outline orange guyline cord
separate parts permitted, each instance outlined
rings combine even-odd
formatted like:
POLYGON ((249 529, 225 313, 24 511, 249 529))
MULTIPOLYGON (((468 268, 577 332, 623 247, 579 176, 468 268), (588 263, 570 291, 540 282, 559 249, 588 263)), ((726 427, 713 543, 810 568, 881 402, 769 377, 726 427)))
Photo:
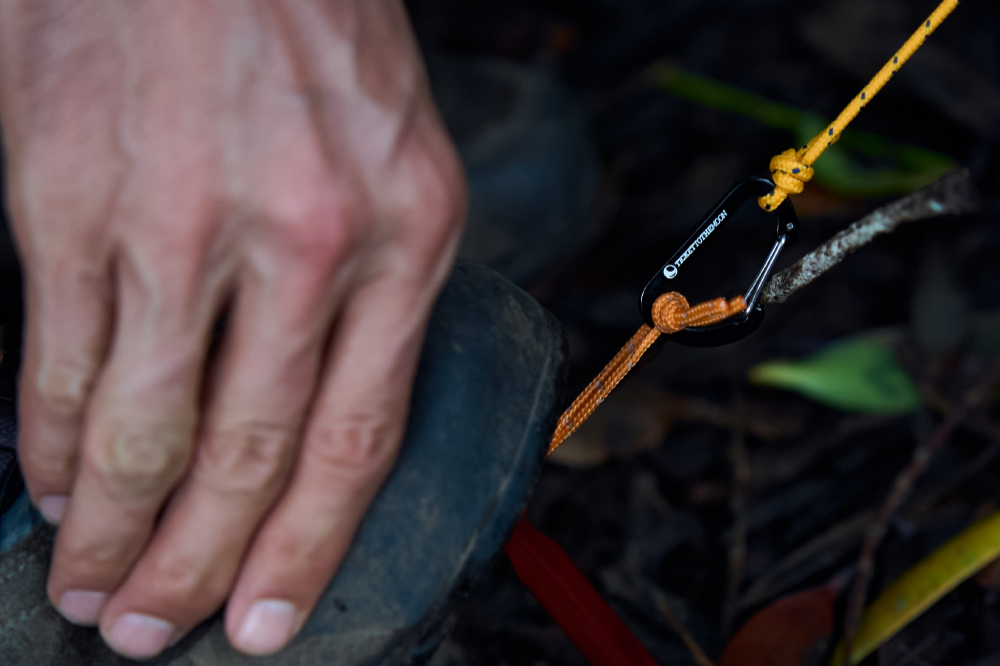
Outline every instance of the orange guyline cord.
MULTIPOLYGON (((660 296, 654 304, 652 313, 655 329, 644 324, 561 416, 549 445, 548 456, 588 418, 662 333, 673 333, 690 326, 702 326, 716 323, 746 310, 742 295, 730 300, 720 298, 691 307, 683 296, 674 291, 660 296)), ((959 4, 959 0, 943 0, 933 13, 904 44, 831 124, 799 150, 790 149, 773 158, 770 163, 775 189, 757 201, 763 210, 774 210, 791 194, 801 193, 814 172, 812 165, 827 148, 838 140, 843 131, 865 106, 959 4)))
POLYGON ((584 389, 560 418, 549 446, 547 455, 551 453, 588 418, 662 333, 674 333, 690 326, 703 326, 713 324, 746 310, 747 305, 741 295, 729 300, 719 298, 690 307, 686 299, 676 291, 660 295, 653 304, 652 313, 655 328, 644 324, 592 382, 584 389))

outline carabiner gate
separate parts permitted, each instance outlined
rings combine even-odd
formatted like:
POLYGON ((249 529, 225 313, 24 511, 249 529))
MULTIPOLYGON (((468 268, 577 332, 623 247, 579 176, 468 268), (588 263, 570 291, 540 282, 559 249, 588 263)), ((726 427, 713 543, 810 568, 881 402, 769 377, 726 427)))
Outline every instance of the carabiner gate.
MULTIPOLYGON (((688 328, 668 336, 670 340, 686 346, 705 347, 721 346, 740 340, 754 331, 763 321, 764 313, 762 305, 758 302, 762 291, 782 250, 797 239, 798 221, 790 200, 786 199, 773 213, 776 221, 777 238, 758 274, 743 295, 748 309, 743 313, 711 326, 688 328)), ((682 264, 738 209, 748 201, 767 194, 774 189, 774 183, 767 178, 752 177, 736 185, 707 215, 688 239, 650 280, 640 296, 640 311, 646 323, 653 327, 652 308, 657 297, 674 289, 671 282, 680 272, 682 264)))

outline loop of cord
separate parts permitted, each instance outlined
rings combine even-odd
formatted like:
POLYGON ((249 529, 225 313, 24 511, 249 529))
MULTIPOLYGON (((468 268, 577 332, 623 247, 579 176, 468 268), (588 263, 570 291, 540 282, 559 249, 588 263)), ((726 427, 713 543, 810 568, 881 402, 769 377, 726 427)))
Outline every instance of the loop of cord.
POLYGON ((547 452, 549 455, 589 417, 632 368, 660 335, 674 333, 688 327, 714 324, 746 310, 747 305, 741 295, 728 300, 720 297, 691 307, 683 296, 675 291, 660 295, 653 304, 652 315, 655 328, 644 324, 591 383, 584 389, 559 419, 547 452))
POLYGON ((857 116, 860 111, 879 91, 958 5, 960 0, 943 0, 933 13, 904 44, 831 124, 799 150, 790 149, 772 159, 770 166, 775 189, 757 201, 763 210, 774 210, 791 194, 801 193, 805 182, 812 178, 812 165, 827 148, 838 140, 846 126, 857 116))

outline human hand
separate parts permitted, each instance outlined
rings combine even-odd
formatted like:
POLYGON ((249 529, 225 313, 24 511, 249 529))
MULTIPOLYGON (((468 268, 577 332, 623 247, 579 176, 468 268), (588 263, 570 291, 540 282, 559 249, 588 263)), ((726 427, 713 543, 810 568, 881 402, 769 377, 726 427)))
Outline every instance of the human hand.
POLYGON ((227 602, 226 630, 236 648, 247 653, 273 653, 297 632, 337 567, 357 526, 397 456, 426 319, 453 259, 464 208, 464 182, 458 160, 436 114, 404 9, 398 0, 176 0, 168 2, 5 0, 0 5, 0 112, 8 156, 9 207, 26 277, 27 323, 20 389, 20 460, 32 499, 59 529, 48 586, 49 598, 70 621, 99 627, 113 649, 133 657, 153 656, 227 602), (214 324, 224 312, 227 324, 211 363, 207 352, 214 324))

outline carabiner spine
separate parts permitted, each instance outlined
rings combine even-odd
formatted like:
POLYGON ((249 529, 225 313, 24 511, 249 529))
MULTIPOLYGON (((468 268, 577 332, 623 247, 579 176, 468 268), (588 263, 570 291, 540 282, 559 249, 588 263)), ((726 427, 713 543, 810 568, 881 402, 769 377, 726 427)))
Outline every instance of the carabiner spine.
MULTIPOLYGON (((673 341, 694 346, 717 346, 741 339, 757 328, 763 317, 763 311, 757 302, 783 249, 795 241, 798 229, 797 218, 790 201, 786 199, 773 213, 776 223, 776 240, 759 272, 743 296, 749 306, 746 313, 710 327, 693 327, 670 336, 673 341)), ((774 182, 765 178, 753 177, 739 183, 716 204, 688 238, 646 285, 640 297, 640 311, 645 322, 653 327, 652 305, 661 294, 674 290, 671 281, 679 274, 681 267, 735 211, 748 201, 764 195, 774 189, 774 182)))

